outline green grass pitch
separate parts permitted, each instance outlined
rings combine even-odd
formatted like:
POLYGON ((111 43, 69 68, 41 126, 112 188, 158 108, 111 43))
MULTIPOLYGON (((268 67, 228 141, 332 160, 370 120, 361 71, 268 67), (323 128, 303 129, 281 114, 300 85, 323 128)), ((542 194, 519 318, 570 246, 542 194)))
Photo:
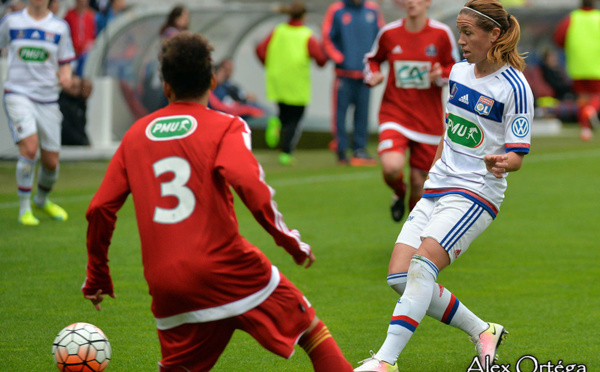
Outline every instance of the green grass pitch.
MULTIPOLYGON (((509 176, 506 199, 495 222, 471 246, 468 253, 441 273, 438 281, 453 292, 457 298, 485 320, 503 324, 510 332, 507 342, 499 349, 500 362, 512 367, 522 355, 534 355, 540 363, 585 364, 588 371, 600 371, 600 265, 600 138, 582 144, 574 127, 561 137, 533 139, 531 154, 527 155, 522 170, 509 176)), ((106 299, 98 313, 79 291, 85 276, 85 210, 106 169, 106 162, 64 162, 52 199, 66 208, 71 217, 63 224, 38 214, 42 224, 36 228, 18 226, 14 162, 0 162, 0 372, 55 371, 51 353, 52 340, 63 327, 76 321, 94 323, 106 333, 114 350, 108 372, 155 371, 160 354, 154 321, 149 309, 150 300, 142 272, 139 241, 130 198, 121 212, 109 255, 117 299, 106 299)), ((267 180, 277 191, 275 198, 288 226, 299 229, 305 241, 312 246, 318 261, 307 270, 293 264, 292 260, 256 223, 240 201, 236 200, 241 233, 262 250, 307 296, 336 339, 348 360, 355 366, 381 345, 397 296, 386 284, 387 267, 390 254, 401 225, 393 222, 389 215, 390 192, 382 181, 379 168, 344 168, 336 166, 333 155, 325 150, 306 150, 298 152, 296 167, 279 167, 276 152, 257 150, 257 157, 266 170, 267 180)), ((399 360, 400 371, 466 371, 476 353, 466 334, 426 317, 399 360)), ((311 363, 299 347, 289 362, 266 352, 250 337, 237 332, 214 371, 311 371, 311 363)))

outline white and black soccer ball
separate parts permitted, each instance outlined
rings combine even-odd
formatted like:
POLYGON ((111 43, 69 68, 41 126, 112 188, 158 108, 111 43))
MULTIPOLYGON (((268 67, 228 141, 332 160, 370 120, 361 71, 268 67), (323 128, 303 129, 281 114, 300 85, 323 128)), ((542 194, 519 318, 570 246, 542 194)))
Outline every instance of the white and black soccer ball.
POLYGON ((102 330, 92 324, 86 323, 73 323, 60 331, 56 337, 53 344, 52 351, 54 359, 59 370, 63 372, 99 372, 104 371, 109 363, 111 356, 111 347, 109 342, 102 330))

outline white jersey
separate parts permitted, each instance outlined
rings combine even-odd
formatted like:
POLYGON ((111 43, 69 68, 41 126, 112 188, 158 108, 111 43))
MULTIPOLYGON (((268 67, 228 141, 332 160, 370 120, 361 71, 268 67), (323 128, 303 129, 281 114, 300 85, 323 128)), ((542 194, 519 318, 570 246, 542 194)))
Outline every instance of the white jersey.
POLYGON ((534 107, 534 99, 530 87, 523 74, 509 65, 505 65, 493 74, 477 79, 474 73, 474 65, 462 60, 453 66, 449 79, 450 96, 446 106, 446 129, 444 137, 444 148, 440 159, 434 164, 424 185, 425 190, 423 197, 434 197, 450 193, 460 194, 483 206, 494 218, 500 207, 507 187, 506 174, 501 178, 497 178, 487 170, 483 158, 486 154, 501 154, 510 152, 529 153, 534 107))
POLYGON ((8 47, 8 68, 7 79, 4 84, 4 91, 22 94, 37 102, 54 102, 58 100, 59 90, 57 73, 59 64, 70 63, 75 57, 69 27, 66 22, 50 13, 43 20, 34 20, 25 10, 9 14, 0 20, 0 48, 8 47))

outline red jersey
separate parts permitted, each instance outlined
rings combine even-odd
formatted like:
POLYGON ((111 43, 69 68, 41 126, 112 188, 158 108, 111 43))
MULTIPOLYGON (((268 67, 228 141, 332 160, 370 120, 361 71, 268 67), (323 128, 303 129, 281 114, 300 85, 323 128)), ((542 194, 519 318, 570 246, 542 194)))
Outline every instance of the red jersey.
MULTIPOLYGON (((458 51, 454 37, 449 27, 443 23, 429 19, 425 27, 417 33, 409 32, 405 27, 403 19, 388 24, 381 29, 370 52, 365 55, 365 77, 374 72, 379 72, 381 63, 388 61, 389 73, 379 112, 379 125, 391 122, 408 129, 404 134, 411 139, 420 142, 429 143, 420 134, 439 136, 443 133, 442 87, 446 82, 453 64, 458 61, 458 51), (430 81, 429 72, 436 61, 441 64, 443 72, 441 81, 430 81)), ((439 138, 430 144, 439 143, 439 138)))
POLYGON ((240 235, 234 209, 232 187, 267 232, 301 264, 310 253, 310 246, 302 242, 297 231, 288 229, 272 198, 273 190, 265 183, 263 171, 250 149, 250 128, 240 118, 218 112, 199 104, 182 102, 172 104, 139 120, 128 130, 110 163, 101 186, 91 202, 86 215, 89 223, 87 235, 88 260, 86 281, 82 289, 85 294, 95 294, 99 288, 108 295, 113 292, 107 255, 116 220, 116 214, 131 192, 133 198, 141 244, 144 273, 152 299, 152 309, 159 329, 169 329, 184 323, 212 321, 242 314, 265 300, 279 284, 279 274, 264 254, 240 235))
POLYGON ((73 45, 75 52, 78 57, 87 52, 93 47, 96 35, 96 16, 94 11, 90 9, 85 10, 83 13, 79 13, 76 8, 71 8, 65 15, 65 21, 69 24, 73 45))

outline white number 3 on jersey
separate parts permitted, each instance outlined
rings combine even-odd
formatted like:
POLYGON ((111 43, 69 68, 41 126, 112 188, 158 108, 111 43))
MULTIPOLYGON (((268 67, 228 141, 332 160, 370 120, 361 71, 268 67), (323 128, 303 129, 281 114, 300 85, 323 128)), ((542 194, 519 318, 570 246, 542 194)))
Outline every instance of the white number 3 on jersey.
POLYGON ((178 157, 169 157, 153 163, 154 174, 157 177, 167 172, 171 172, 175 175, 172 181, 161 183, 161 196, 173 196, 178 199, 178 203, 176 207, 172 209, 167 209, 156 207, 153 220, 158 223, 167 224, 174 224, 182 221, 187 218, 192 214, 196 204, 196 200, 194 194, 186 185, 190 178, 191 174, 191 168, 189 164, 185 159, 178 157))

